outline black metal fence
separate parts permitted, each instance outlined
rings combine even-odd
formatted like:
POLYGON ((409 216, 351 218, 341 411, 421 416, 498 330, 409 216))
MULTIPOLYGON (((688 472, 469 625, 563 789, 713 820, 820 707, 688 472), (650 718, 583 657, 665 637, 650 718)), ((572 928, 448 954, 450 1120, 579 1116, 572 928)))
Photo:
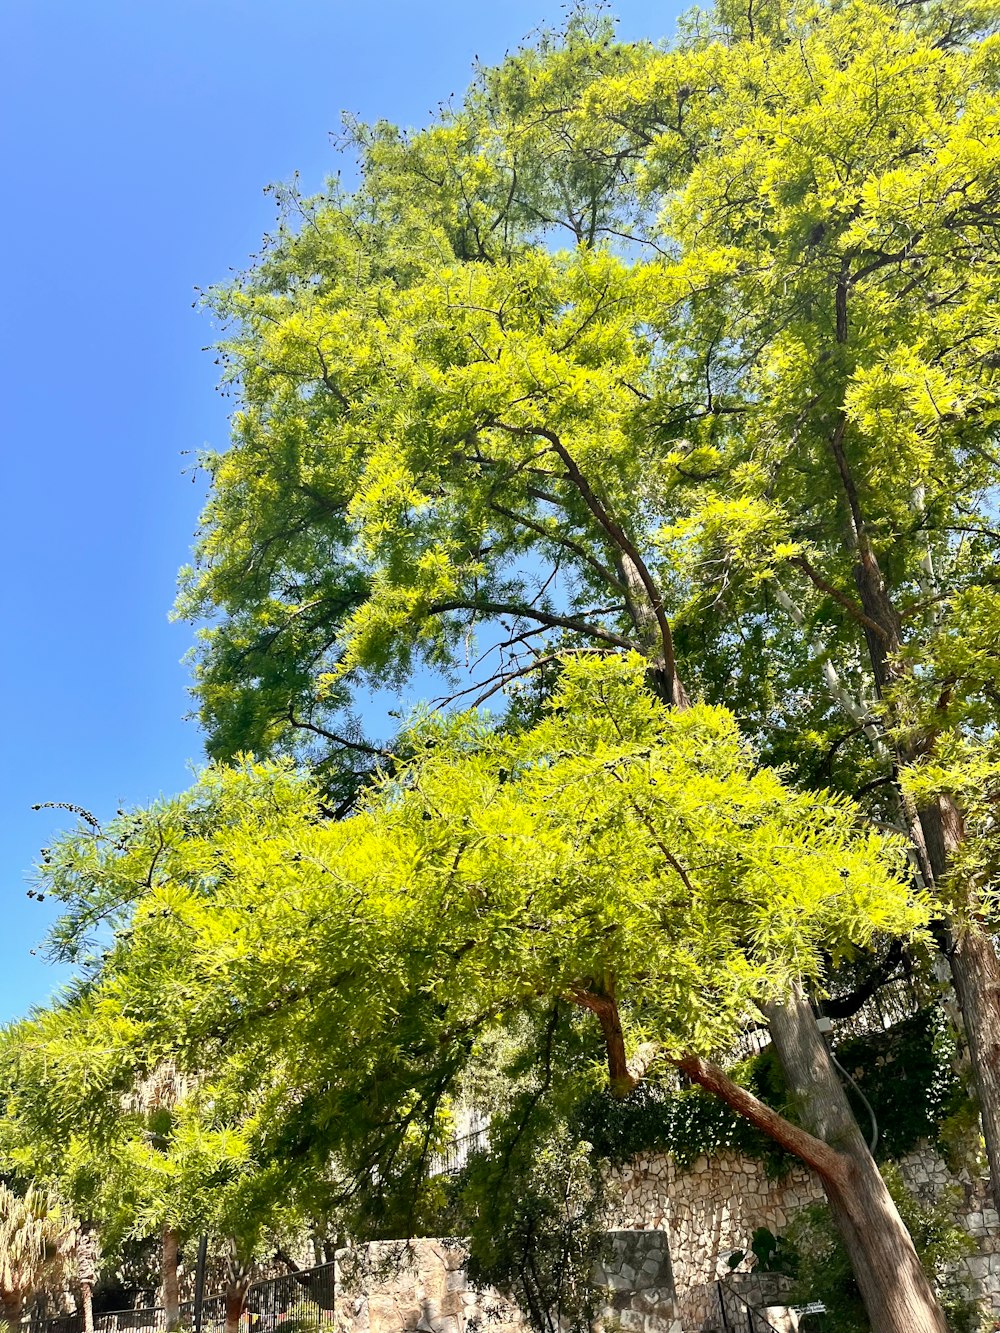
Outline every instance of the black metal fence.
MULTIPOLYGON (((336 1300, 335 1265, 327 1264, 293 1273, 255 1282, 248 1288, 238 1327, 240 1333, 312 1333, 333 1326, 336 1300)), ((162 1307, 140 1308, 94 1313, 94 1333, 166 1333, 166 1317, 162 1307)), ((40 1313, 24 1323, 22 1333, 83 1333, 82 1314, 49 1318, 40 1313)), ((226 1294, 206 1296, 202 1301, 200 1325, 202 1333, 223 1333, 226 1321, 226 1294)), ((180 1308, 182 1328, 193 1330, 196 1323, 195 1302, 183 1302, 180 1308)))
POLYGON ((450 1140, 440 1152, 432 1156, 430 1166, 430 1175, 456 1175, 464 1168, 470 1155, 488 1146, 488 1129, 482 1128, 450 1140))
POLYGON ((720 1333, 777 1333, 775 1327, 766 1317, 762 1311, 754 1307, 738 1292, 724 1280, 718 1280, 715 1285, 715 1290, 720 1333))

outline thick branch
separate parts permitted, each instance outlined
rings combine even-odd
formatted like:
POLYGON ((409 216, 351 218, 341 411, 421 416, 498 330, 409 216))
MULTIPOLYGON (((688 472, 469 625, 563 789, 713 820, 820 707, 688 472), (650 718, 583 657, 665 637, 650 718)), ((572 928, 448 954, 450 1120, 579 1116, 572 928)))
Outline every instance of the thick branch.
POLYGON ((863 1006, 895 973, 903 956, 902 942, 896 939, 891 945, 881 965, 860 985, 853 991, 846 995, 822 1001, 818 1006, 820 1014, 831 1019, 842 1019, 850 1017, 857 1013, 863 1006))
MULTIPOLYGON (((717 1066, 697 1055, 691 1054, 670 1061, 692 1081, 718 1097, 739 1115, 810 1167, 826 1182, 842 1189, 846 1183, 850 1169, 849 1159, 802 1128, 793 1124, 736 1083, 717 1066)), ((611 1092, 618 1098, 626 1097, 641 1081, 647 1066, 660 1052, 653 1046, 642 1047, 632 1067, 627 1058, 619 1010, 612 986, 598 992, 588 983, 574 989, 568 998, 594 1013, 600 1022, 606 1045, 611 1092)))
POLYGON ((585 621, 515 604, 455 599, 431 605, 428 609, 429 614, 440 614, 451 611, 462 610, 481 612, 488 615, 509 615, 513 617, 532 620, 552 628, 565 628, 630 651, 635 646, 629 640, 608 630, 585 621))
POLYGON ((570 997, 574 1003, 588 1009, 598 1017, 606 1045, 609 1077, 612 1094, 618 1098, 623 1098, 637 1086, 640 1081, 629 1068, 619 1010, 613 994, 598 993, 588 988, 581 988, 573 991, 570 997))
POLYGON ((867 615, 858 603, 824 579, 805 557, 791 557, 789 563, 802 570, 817 588, 831 597, 856 620, 877 635, 886 642, 889 642, 889 636, 881 625, 867 615))
POLYGON ((699 1056, 691 1054, 671 1062, 690 1079, 725 1102, 729 1107, 817 1173, 823 1181, 843 1190, 847 1183, 851 1165, 848 1158, 800 1127, 793 1124, 737 1084, 715 1065, 699 1056))

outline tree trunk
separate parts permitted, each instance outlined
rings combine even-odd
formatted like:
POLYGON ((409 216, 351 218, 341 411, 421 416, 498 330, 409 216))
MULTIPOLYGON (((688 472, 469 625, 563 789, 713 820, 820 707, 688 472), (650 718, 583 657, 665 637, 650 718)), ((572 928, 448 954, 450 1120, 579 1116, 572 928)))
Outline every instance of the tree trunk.
POLYGON ((953 941, 949 953, 949 963, 968 1042, 990 1174, 990 1191, 995 1204, 1000 1200, 1000 963, 992 940, 976 927, 971 927, 953 941))
POLYGON ((77 1268, 81 1294, 81 1309, 83 1324, 83 1333, 93 1333, 94 1328, 93 1313, 93 1287, 97 1273, 97 1250, 95 1229, 92 1223, 84 1222, 79 1230, 76 1245, 77 1268))
POLYGON ((178 1266, 178 1253, 179 1245, 177 1232, 165 1224, 162 1233, 162 1302, 167 1333, 172 1333, 180 1326, 180 1312, 178 1266))
POLYGON ((81 1308, 83 1327, 83 1333, 94 1333, 93 1296, 92 1284, 87 1281, 81 1281, 81 1308))
POLYGON ((14 1333, 18 1330, 23 1314, 24 1297, 22 1292, 15 1290, 1 1290, 0 1295, 0 1317, 14 1333))
POLYGON ((231 1282, 227 1287, 225 1299, 225 1324, 224 1333, 239 1333, 240 1322, 244 1312, 248 1284, 244 1279, 237 1282, 231 1282))
MULTIPOLYGON (((983 1131, 990 1174, 989 1189, 995 1205, 1000 1207, 1000 962, 993 941, 977 925, 969 923, 959 931, 952 927, 938 931, 938 943, 948 960, 965 1031, 983 1131)), ((923 864, 925 879, 937 886, 948 872, 950 859, 960 846, 965 833, 960 811, 949 797, 941 797, 933 804, 919 810, 916 820, 911 819, 911 831, 923 864)), ((975 903, 965 903, 966 916, 975 917, 975 903)))
MULTIPOLYGON (((910 1237, 863 1138, 807 1001, 798 993, 786 1004, 767 1007, 774 1044, 807 1127, 790 1122, 701 1056, 670 1057, 676 1067, 812 1169, 821 1180, 868 1313, 873 1333, 947 1333, 947 1326, 910 1237)), ((567 998, 598 1015, 606 1041, 611 1089, 619 1098, 636 1086, 643 1076, 626 1061, 622 1030, 611 979, 599 995, 577 986, 567 998)))
POLYGON ((846 1173, 822 1178, 833 1217, 841 1235, 874 1333, 947 1333, 947 1325, 909 1235, 864 1140, 808 1003, 800 994, 786 1004, 771 1006, 767 1010, 773 1042, 805 1127, 848 1160, 846 1173))

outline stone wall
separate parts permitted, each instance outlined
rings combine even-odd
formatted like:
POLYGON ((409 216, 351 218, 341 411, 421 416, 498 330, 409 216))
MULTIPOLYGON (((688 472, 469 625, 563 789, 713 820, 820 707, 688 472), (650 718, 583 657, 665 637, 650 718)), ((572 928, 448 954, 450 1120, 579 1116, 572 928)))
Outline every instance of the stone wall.
MULTIPOLYGON (((613 1181, 618 1201, 606 1259, 594 1280, 610 1294, 600 1322, 609 1333, 694 1333, 718 1326, 716 1279, 725 1276, 753 1305, 774 1303, 770 1319, 776 1326, 794 1328, 794 1319, 783 1325, 779 1290, 765 1291, 757 1274, 730 1271, 727 1261, 733 1250, 748 1251, 753 1231, 761 1226, 781 1235, 798 1211, 824 1198, 817 1178, 797 1165, 778 1178, 769 1178, 760 1161, 725 1152, 681 1169, 668 1156, 652 1155, 638 1158, 613 1181)), ((450 1240, 418 1240, 408 1243, 381 1243, 338 1253, 337 1333, 527 1333, 523 1316, 495 1293, 473 1291, 467 1281, 463 1245, 450 1240)), ((926 1147, 899 1162, 906 1186, 924 1201, 947 1201, 977 1244, 977 1252, 961 1263, 976 1293, 987 1297, 1000 1316, 1000 1217, 986 1201, 985 1181, 966 1172, 953 1174, 933 1148, 926 1147)))
POLYGON ((408 1242, 376 1242, 359 1249, 342 1249, 336 1254, 336 1333, 464 1333, 471 1323, 486 1322, 499 1333, 523 1333, 525 1325, 519 1313, 493 1293, 481 1294, 469 1289, 465 1273, 465 1251, 461 1244, 452 1240, 418 1239, 408 1242))
POLYGON ((782 1178, 768 1179, 761 1162, 733 1153, 722 1153, 709 1158, 702 1156, 682 1170, 667 1155, 639 1156, 615 1181, 621 1199, 615 1225, 661 1229, 667 1233, 679 1314, 685 1331, 699 1329, 715 1313, 714 1281, 730 1272, 726 1261, 734 1250, 747 1250, 754 1229, 764 1227, 779 1235, 796 1212, 824 1197, 817 1179, 803 1167, 793 1166, 782 1178))
MULTIPOLYGON (((524 1333, 528 1325, 519 1311, 495 1292, 474 1290, 469 1286, 465 1269, 466 1252, 460 1241, 421 1239, 408 1242, 378 1242, 359 1250, 345 1249, 337 1253, 336 1333, 524 1333)), ((609 1296, 598 1325, 628 1333, 682 1333, 682 1325, 676 1316, 667 1236, 657 1229, 609 1232, 607 1253, 594 1278, 597 1285, 607 1290, 609 1296)))
POLYGON ((607 1290, 609 1295, 599 1323, 606 1329, 619 1329, 627 1333, 682 1333, 682 1324, 678 1318, 668 1237, 660 1229, 632 1229, 609 1232, 607 1253, 594 1276, 596 1285, 607 1290))
MULTIPOLYGON (((716 1306, 713 1283, 730 1272, 727 1261, 731 1252, 748 1250, 753 1232, 760 1226, 780 1235, 796 1212, 825 1198, 819 1180, 804 1167, 794 1166, 779 1178, 768 1178, 761 1162, 733 1153, 721 1153, 710 1158, 701 1157, 682 1170, 667 1155, 640 1156, 615 1178, 619 1201, 614 1225, 629 1228, 645 1228, 666 1231, 672 1264, 678 1312, 686 1333, 711 1324, 716 1306)), ((986 1198, 986 1179, 964 1171, 954 1175, 939 1154, 929 1145, 904 1157, 899 1164, 906 1187, 925 1202, 949 1202, 957 1221, 977 1242, 977 1251, 960 1265, 975 1294, 987 1298, 995 1314, 1000 1315, 1000 1217, 986 1198)))

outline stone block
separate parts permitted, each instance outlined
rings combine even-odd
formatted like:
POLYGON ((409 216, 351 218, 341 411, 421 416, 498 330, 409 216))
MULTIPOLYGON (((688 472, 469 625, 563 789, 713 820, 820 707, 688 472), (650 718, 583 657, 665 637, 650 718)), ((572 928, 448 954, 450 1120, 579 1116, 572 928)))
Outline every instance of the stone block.
POLYGON ((981 1256, 971 1256, 965 1261, 967 1269, 970 1274, 975 1280, 980 1281, 985 1278, 989 1270, 989 1262, 988 1258, 981 1256))
POLYGON ((669 1314, 650 1314, 645 1317, 643 1328, 645 1333, 672 1333, 675 1328, 679 1330, 680 1326, 672 1309, 669 1314))

